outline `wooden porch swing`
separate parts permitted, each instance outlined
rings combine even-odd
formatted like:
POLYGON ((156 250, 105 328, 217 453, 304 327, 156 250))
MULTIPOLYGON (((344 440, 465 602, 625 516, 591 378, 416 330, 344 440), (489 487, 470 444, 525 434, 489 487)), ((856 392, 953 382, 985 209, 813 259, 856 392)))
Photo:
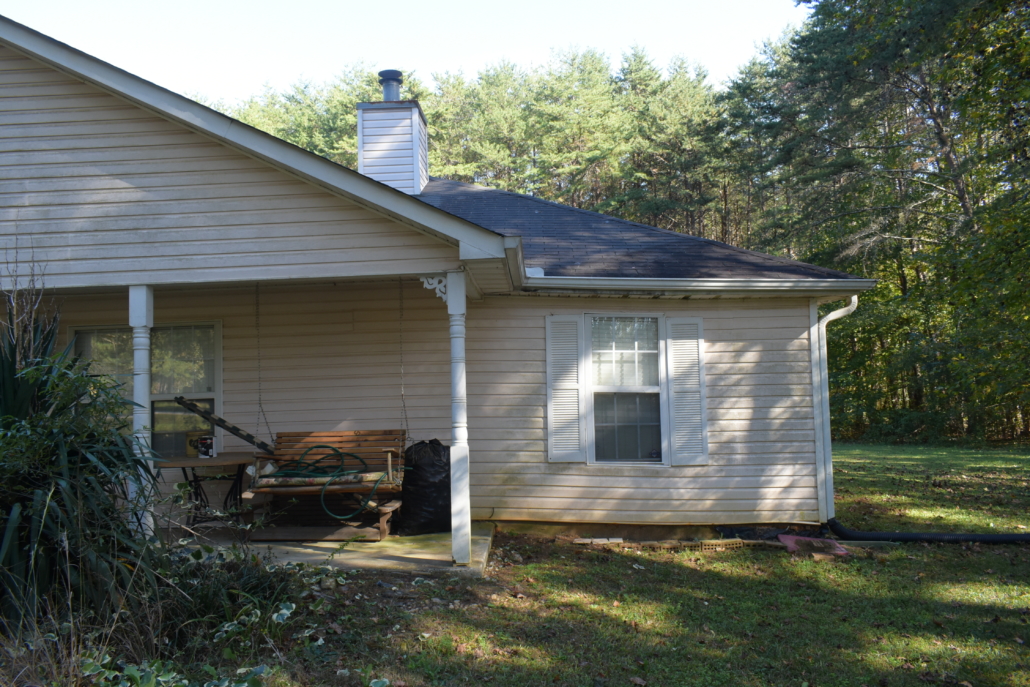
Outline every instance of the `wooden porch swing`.
MULTIPOLYGON (((277 432, 273 446, 181 397, 174 399, 177 403, 258 448, 252 482, 242 496, 243 501, 254 503, 258 494, 279 497, 318 496, 322 512, 339 523, 335 526, 285 526, 253 530, 251 541, 343 541, 367 535, 370 528, 341 524, 357 521, 367 512, 378 516, 375 541, 382 541, 389 533, 389 522, 402 503, 399 497, 402 487, 404 450, 408 439, 406 406, 404 394, 403 327, 403 284, 399 282, 399 327, 401 390, 404 429, 312 432, 277 432), (346 495, 353 499, 356 509, 346 513, 335 512, 342 504, 327 504, 327 496, 346 495), (276 468, 269 473, 269 464, 276 468)), ((260 323, 260 285, 255 286, 255 323, 257 352, 258 414, 263 417, 260 323)), ((265 424, 271 434, 266 416, 265 424)))
MULTIPOLYGON (((406 442, 406 430, 393 430, 362 430, 323 432, 280 432, 276 434, 274 454, 259 457, 276 464, 277 470, 269 475, 261 475, 260 470, 247 491, 251 494, 267 494, 284 497, 317 495, 324 513, 342 522, 358 519, 366 512, 378 515, 378 541, 382 541, 389 533, 389 521, 401 504, 399 497, 402 483, 403 453, 406 442), (337 513, 326 501, 326 495, 349 494, 356 502, 356 509, 348 513, 337 513)), ((316 539, 324 541, 347 540, 360 535, 360 528, 336 527, 285 526, 254 531, 251 538, 256 541, 316 539)))

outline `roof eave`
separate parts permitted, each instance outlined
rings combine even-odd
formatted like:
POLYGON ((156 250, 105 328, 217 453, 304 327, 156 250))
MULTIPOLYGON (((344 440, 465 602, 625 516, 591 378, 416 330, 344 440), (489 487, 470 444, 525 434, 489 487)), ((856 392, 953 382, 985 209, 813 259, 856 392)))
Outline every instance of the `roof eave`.
POLYGON ((849 295, 867 291, 875 287, 876 279, 731 279, 726 278, 698 279, 599 278, 595 277, 523 276, 523 290, 543 292, 605 292, 625 294, 663 294, 688 296, 693 295, 712 297, 753 296, 815 297, 837 295, 849 295))

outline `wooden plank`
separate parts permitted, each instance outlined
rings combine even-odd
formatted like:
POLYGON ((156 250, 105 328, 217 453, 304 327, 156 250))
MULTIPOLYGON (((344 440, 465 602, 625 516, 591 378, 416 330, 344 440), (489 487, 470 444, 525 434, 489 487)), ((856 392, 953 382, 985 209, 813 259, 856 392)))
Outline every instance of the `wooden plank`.
MULTIPOLYGON (((265 487, 252 487, 247 490, 253 493, 267 493, 279 496, 312 495, 345 493, 366 494, 371 493, 374 482, 358 484, 329 485, 325 490, 322 486, 287 486, 265 487)), ((400 493, 402 487, 384 480, 376 490, 375 494, 387 494, 400 493)))
POLYGON ((400 442, 382 442, 356 443, 325 441, 314 441, 301 443, 289 442, 277 442, 276 452, 284 454, 298 454, 311 449, 313 447, 328 447, 352 453, 364 453, 381 455, 387 450, 395 450, 400 442))
POLYGON ((276 436, 284 441, 301 443, 309 441, 341 441, 345 442, 360 441, 396 441, 405 435, 405 430, 365 430, 357 429, 355 430, 315 431, 305 432, 298 431, 288 432, 277 432, 276 436))
POLYGON ((364 447, 342 446, 325 443, 314 443, 304 446, 294 446, 288 445, 276 450, 276 455, 291 456, 297 456, 307 451, 309 455, 320 454, 331 454, 335 452, 349 453, 357 455, 381 457, 385 460, 388 453, 397 453, 400 445, 398 441, 391 445, 364 447))

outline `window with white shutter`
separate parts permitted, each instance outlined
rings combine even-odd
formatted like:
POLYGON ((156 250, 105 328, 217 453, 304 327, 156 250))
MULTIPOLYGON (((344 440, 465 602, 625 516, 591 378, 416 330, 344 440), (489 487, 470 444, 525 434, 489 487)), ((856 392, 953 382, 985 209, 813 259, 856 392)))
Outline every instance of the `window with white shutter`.
POLYGON ((708 463, 704 377, 704 338, 701 318, 666 318, 659 315, 579 314, 547 317, 548 456, 551 461, 635 465, 699 465, 708 463))
POLYGON ((594 461, 600 463, 663 463, 661 410, 659 318, 600 315, 587 316, 590 328, 590 388, 593 412, 594 461))

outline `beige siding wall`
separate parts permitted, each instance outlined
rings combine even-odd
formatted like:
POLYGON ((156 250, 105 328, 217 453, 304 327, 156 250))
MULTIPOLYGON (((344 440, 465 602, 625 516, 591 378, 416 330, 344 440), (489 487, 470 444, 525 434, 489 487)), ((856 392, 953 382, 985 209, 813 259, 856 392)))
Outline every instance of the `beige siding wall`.
POLYGON ((140 283, 163 284, 265 279, 323 278, 428 272, 457 267, 457 249, 387 219, 32 60, 0 46, 0 241, 7 264, 34 261, 44 267, 48 287, 65 287, 140 283))
MULTIPOLYGON (((255 288, 155 289, 155 325, 220 321, 222 338, 222 415, 265 440, 269 439, 263 418, 258 422, 259 365, 262 403, 272 431, 325 431, 337 429, 392 429, 402 427, 400 331, 405 333, 403 349, 405 404, 412 438, 450 440, 450 389, 448 321, 444 304, 417 282, 405 282, 403 326, 400 321, 400 289, 396 280, 355 284, 260 287, 260 359, 258 355, 255 288)), ((100 295, 62 297, 62 336, 65 341, 71 328, 104 325, 128 326, 128 292, 100 295)), ((251 450, 250 445, 226 434, 222 450, 251 450)))
POLYGON ((682 301, 516 298, 498 298, 471 305, 469 318, 468 369, 473 517, 478 519, 683 524, 808 521, 818 520, 814 431, 808 337, 809 313, 807 301, 682 301), (547 462, 546 448, 545 315, 577 312, 644 312, 704 318, 710 461, 706 466, 633 468, 547 462))
MULTIPOLYGON (((681 524, 812 521, 817 519, 815 450, 809 361, 807 301, 664 301, 498 297, 469 305, 467 350, 473 517, 478 519, 681 524), (705 318, 710 464, 696 467, 625 467, 547 463, 544 317, 550 312, 652 312, 705 318)), ((261 288, 261 368, 263 404, 273 431, 401 428, 403 411, 400 401, 399 291, 396 280, 360 284, 261 288)), ((257 423, 258 364, 254 288, 155 291, 156 323, 222 322, 223 415, 251 431, 257 423)), ((404 287, 404 381, 411 438, 449 440, 449 339, 445 305, 417 282, 404 287)), ((64 298, 64 327, 127 323, 127 293, 104 295, 64 298)), ((248 446, 229 436, 225 448, 244 451, 248 446)))

